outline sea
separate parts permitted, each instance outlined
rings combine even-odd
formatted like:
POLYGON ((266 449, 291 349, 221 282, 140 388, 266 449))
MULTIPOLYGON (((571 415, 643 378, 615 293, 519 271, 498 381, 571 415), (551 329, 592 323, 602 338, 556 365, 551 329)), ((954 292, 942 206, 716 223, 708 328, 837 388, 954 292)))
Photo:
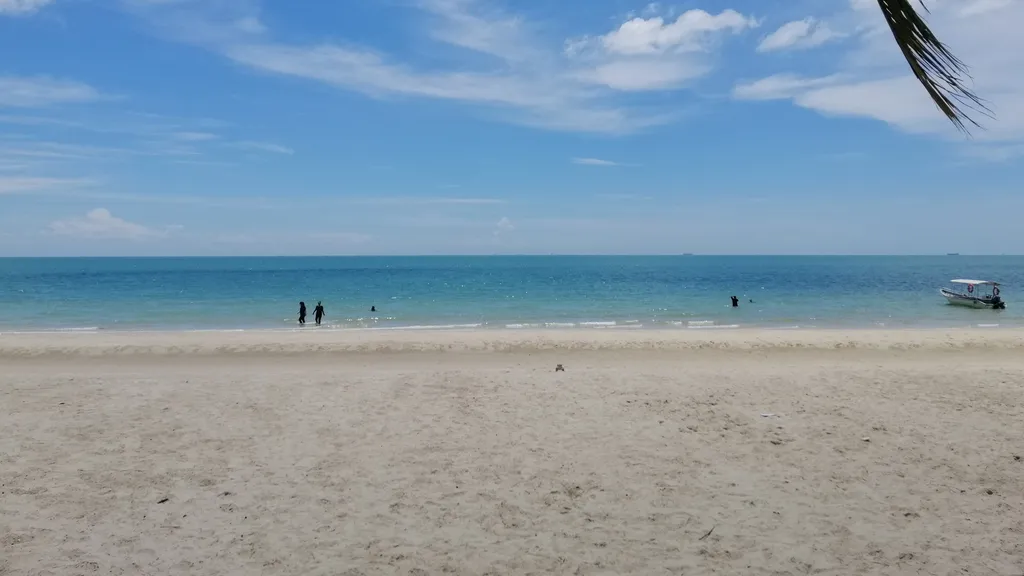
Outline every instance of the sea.
POLYGON ((1024 327, 1024 256, 831 257, 833 256, 497 256, 475 257, 244 257, 218 258, 0 258, 0 332, 77 331, 166 331, 274 329, 283 330, 556 329, 628 330, 633 329, 688 330, 858 328, 1024 327), (1006 310, 976 310, 949 306, 937 291, 955 277, 1002 282, 1006 310), (312 310, 321 300, 327 313, 322 327, 313 327, 312 310), (304 329, 297 325, 299 302, 305 301, 310 314, 304 329), (732 295, 739 297, 740 307, 731 307, 732 295))

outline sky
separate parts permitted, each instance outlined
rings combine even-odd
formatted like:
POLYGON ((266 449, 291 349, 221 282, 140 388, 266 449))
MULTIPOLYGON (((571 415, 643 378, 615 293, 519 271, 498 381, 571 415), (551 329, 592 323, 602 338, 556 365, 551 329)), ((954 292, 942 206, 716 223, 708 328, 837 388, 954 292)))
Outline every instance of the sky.
POLYGON ((1024 58, 1024 0, 927 0, 931 28, 970 69, 974 88, 992 111, 968 137, 956 131, 912 78, 873 0, 686 0, 656 3, 617 0, 0 0, 0 256, 467 254, 845 254, 1024 253, 1024 58))

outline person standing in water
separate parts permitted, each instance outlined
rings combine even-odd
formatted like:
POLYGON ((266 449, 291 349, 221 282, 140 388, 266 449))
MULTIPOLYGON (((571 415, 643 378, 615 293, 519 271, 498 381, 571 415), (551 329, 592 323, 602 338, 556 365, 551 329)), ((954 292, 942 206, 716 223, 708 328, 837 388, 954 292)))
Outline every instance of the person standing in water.
POLYGON ((299 324, 304 326, 307 311, 306 310, 306 306, 304 301, 300 301, 299 306, 299 324))
POLYGON ((314 317, 316 325, 320 326, 323 317, 325 313, 324 306, 323 308, 322 302, 318 301, 317 305, 314 310, 314 317))
POLYGON ((739 307, 739 302, 738 297, 735 296, 731 296, 732 306, 733 307, 739 307))

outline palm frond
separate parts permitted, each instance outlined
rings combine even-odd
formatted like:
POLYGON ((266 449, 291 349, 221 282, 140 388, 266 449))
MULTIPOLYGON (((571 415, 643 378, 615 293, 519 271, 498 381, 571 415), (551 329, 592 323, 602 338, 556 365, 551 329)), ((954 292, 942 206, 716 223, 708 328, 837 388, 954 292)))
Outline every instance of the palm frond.
MULTIPOLYGON (((989 110, 967 85, 970 80, 967 66, 961 61, 934 35, 913 5, 914 0, 877 0, 892 33, 912 71, 937 106, 956 127, 965 133, 969 132, 968 124, 981 127, 970 115, 971 111, 990 116, 989 110)), ((926 12, 927 7, 922 0, 917 0, 926 12)))

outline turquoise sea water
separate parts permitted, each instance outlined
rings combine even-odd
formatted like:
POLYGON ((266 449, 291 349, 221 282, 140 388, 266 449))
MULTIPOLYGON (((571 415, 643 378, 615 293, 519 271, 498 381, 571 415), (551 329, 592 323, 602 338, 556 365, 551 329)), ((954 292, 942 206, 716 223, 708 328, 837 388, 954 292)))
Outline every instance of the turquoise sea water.
POLYGON ((769 328, 1024 326, 1024 257, 688 257, 395 257, 0 259, 0 331, 70 330, 296 329, 298 302, 304 299, 310 312, 308 330, 317 299, 325 302, 327 328, 390 329, 429 327, 529 328, 546 327, 703 329, 737 327, 769 328), (1003 311, 963 309, 947 305, 936 290, 957 276, 1004 281, 1003 296, 1009 306, 1003 311), (740 296, 740 309, 730 307, 729 295, 740 296))

